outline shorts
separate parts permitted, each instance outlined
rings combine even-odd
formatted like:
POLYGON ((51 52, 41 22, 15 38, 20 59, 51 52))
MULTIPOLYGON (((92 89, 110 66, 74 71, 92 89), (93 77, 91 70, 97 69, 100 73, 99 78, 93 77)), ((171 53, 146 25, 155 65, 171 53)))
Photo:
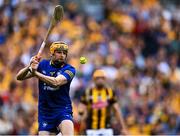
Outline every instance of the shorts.
POLYGON ((73 123, 73 118, 72 113, 66 112, 62 112, 60 113, 56 116, 55 116, 52 118, 47 118, 44 116, 39 116, 39 121, 38 119, 39 127, 39 131, 47 131, 52 133, 56 133, 56 134, 60 132, 58 128, 59 124, 64 120, 71 120, 73 123))
POLYGON ((113 129, 107 128, 109 129, 96 129, 98 130, 94 129, 96 130, 90 129, 86 130, 86 135, 89 136, 113 136, 113 129))

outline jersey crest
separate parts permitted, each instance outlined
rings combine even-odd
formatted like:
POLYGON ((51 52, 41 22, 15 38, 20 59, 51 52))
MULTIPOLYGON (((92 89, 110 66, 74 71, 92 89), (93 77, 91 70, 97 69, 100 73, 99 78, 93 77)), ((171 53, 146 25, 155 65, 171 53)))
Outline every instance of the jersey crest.
POLYGON ((53 76, 54 76, 55 72, 50 72, 50 75, 53 76))

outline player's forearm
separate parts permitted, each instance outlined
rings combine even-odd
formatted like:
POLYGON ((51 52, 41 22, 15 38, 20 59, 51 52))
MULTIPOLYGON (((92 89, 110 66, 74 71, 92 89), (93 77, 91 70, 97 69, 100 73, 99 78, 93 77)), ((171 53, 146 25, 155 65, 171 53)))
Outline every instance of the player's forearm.
POLYGON ((59 80, 57 81, 58 80, 54 77, 44 75, 37 71, 34 72, 34 73, 37 78, 50 85, 50 86, 57 87, 62 85, 63 83, 64 82, 59 80))
POLYGON ((122 115, 121 110, 120 112, 119 107, 117 103, 115 104, 114 105, 115 113, 116 117, 120 123, 122 127, 123 130, 126 130, 127 129, 125 123, 125 122, 122 115))
POLYGON ((28 78, 32 77, 32 75, 29 71, 29 67, 28 66, 20 70, 16 76, 16 79, 19 80, 24 80, 28 78))
POLYGON ((119 120, 121 124, 123 129, 126 130, 127 129, 125 123, 124 119, 121 113, 121 112, 120 110, 118 116, 119 114, 119 120))
POLYGON ((87 111, 79 111, 79 117, 80 123, 86 122, 87 116, 87 111))
POLYGON ((81 103, 78 105, 78 109, 80 109, 78 111, 80 118, 81 121, 85 121, 87 118, 87 108, 85 104, 81 103))

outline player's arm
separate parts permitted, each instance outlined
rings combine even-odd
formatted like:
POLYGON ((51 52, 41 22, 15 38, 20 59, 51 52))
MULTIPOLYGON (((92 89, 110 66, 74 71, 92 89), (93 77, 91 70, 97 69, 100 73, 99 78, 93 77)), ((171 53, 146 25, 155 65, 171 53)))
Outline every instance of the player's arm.
POLYGON ((34 71, 34 75, 39 79, 48 84, 51 86, 56 87, 66 84, 68 81, 66 77, 62 75, 58 75, 57 77, 53 77, 45 75, 44 75, 41 73, 37 71, 34 71))
POLYGON ((110 97, 110 104, 112 104, 112 107, 114 111, 117 121, 121 124, 122 128, 122 132, 123 134, 127 134, 127 130, 124 119, 123 118, 121 111, 119 107, 118 101, 116 96, 115 93, 116 92, 114 92, 110 89, 108 89, 108 90, 110 97))
POLYGON ((18 80, 23 80, 33 77, 34 75, 30 72, 29 67, 28 65, 27 67, 26 67, 22 69, 17 73, 16 78, 18 80))
POLYGON ((37 65, 39 62, 40 58, 38 58, 35 56, 33 57, 32 57, 30 61, 29 66, 27 66, 19 71, 16 76, 16 79, 19 80, 24 80, 35 76, 34 75, 30 70, 30 67, 34 65, 37 67, 39 65, 37 65))
POLYGON ((48 76, 41 73, 36 70, 34 72, 35 76, 42 81, 48 84, 53 87, 56 87, 61 86, 72 80, 75 74, 75 68, 71 67, 67 69, 59 75, 55 77, 48 76))
POLYGON ((125 124, 125 122, 122 115, 121 111, 120 111, 118 103, 117 102, 112 105, 115 112, 115 114, 116 118, 121 125, 122 127, 122 132, 125 134, 127 134, 127 128, 125 124))
POLYGON ((87 121, 86 123, 87 115, 87 106, 81 102, 78 106, 79 121, 80 125, 80 131, 79 129, 81 135, 82 134, 83 134, 86 129, 86 125, 87 121))
POLYGON ((87 110, 88 101, 87 97, 89 93, 88 94, 89 90, 90 89, 88 89, 84 91, 80 99, 80 104, 78 106, 79 122, 80 124, 80 134, 83 134, 86 128, 86 124, 87 124, 86 120, 88 116, 88 108, 87 110))
POLYGON ((80 116, 80 120, 83 121, 85 121, 87 117, 87 106, 85 104, 81 103, 80 103, 78 107, 78 112, 80 116))
POLYGON ((86 89, 82 94, 80 98, 80 104, 78 106, 78 113, 80 116, 80 120, 85 121, 87 117, 87 111, 88 99, 87 99, 89 92, 90 89, 86 89))

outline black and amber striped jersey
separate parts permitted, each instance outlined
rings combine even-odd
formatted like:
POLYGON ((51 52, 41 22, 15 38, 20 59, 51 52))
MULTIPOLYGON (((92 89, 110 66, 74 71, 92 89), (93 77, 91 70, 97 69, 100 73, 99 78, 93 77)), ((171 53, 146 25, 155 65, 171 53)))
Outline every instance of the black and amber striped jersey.
POLYGON ((81 102, 87 106, 88 111, 87 122, 87 129, 97 129, 106 128, 110 128, 110 116, 112 105, 113 104, 118 101, 112 89, 110 88, 104 88, 100 90, 99 90, 96 88, 90 88, 92 89, 87 89, 81 97, 81 102))

